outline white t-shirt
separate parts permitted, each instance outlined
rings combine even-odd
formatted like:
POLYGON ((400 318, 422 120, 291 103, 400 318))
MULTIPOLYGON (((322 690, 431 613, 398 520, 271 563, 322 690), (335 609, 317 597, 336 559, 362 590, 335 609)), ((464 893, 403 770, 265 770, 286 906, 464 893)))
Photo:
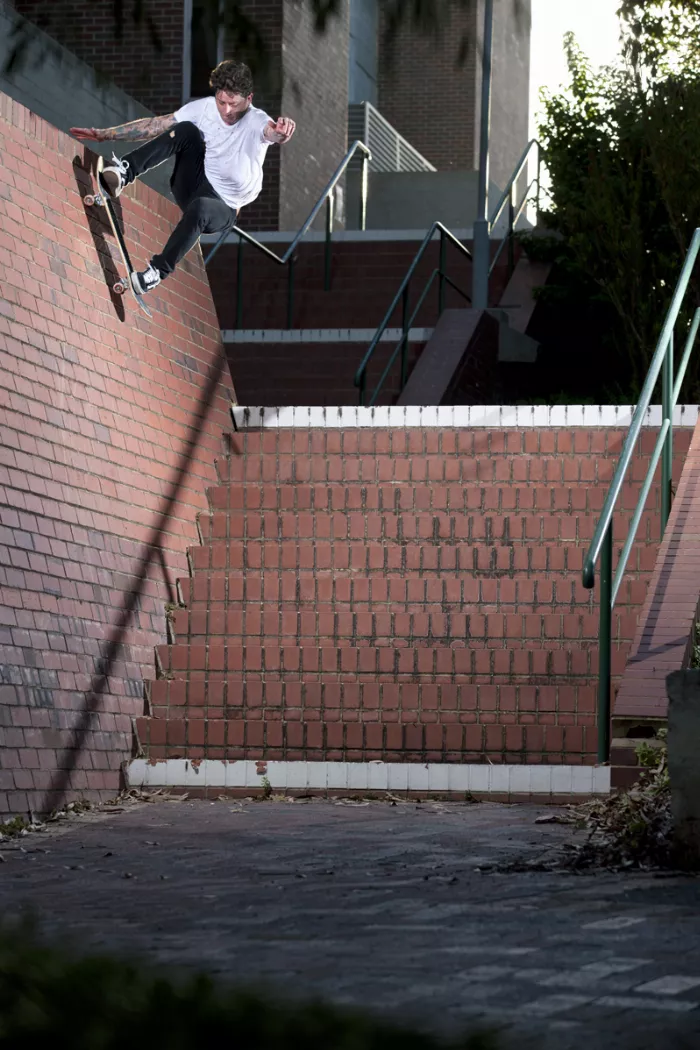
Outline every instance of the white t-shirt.
POLYGON ((189 121, 195 124, 202 133, 206 148, 204 165, 206 176, 213 188, 231 208, 238 209, 249 204, 257 198, 261 190, 263 178, 262 170, 267 148, 271 144, 263 137, 263 130, 270 118, 264 111, 252 106, 234 125, 228 125, 221 119, 214 96, 188 102, 173 115, 178 122, 189 121))

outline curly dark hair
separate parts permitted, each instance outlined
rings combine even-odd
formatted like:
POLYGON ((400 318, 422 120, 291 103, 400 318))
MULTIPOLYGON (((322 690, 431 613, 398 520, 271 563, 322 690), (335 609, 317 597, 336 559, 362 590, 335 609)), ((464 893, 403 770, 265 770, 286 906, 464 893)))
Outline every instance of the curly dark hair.
POLYGON ((253 93, 253 79, 251 71, 244 63, 233 60, 224 60, 218 64, 212 72, 210 78, 210 85, 215 91, 223 91, 247 97, 253 93))

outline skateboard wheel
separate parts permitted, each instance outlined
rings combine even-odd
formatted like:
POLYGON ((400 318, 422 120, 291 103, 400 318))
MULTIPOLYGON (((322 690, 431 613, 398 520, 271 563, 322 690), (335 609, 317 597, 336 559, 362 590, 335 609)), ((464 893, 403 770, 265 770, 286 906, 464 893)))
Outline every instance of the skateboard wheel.
POLYGON ((113 285, 112 289, 115 294, 119 295, 123 295, 126 290, 126 284, 123 280, 119 280, 113 285))
POLYGON ((84 204, 88 207, 93 206, 96 202, 96 195, 89 194, 84 197, 84 204))

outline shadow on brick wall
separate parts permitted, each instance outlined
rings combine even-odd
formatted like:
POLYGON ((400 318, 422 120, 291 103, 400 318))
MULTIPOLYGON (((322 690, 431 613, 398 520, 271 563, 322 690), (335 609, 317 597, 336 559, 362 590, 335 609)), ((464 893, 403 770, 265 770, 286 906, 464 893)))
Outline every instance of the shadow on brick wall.
POLYGON ((84 708, 73 731, 74 736, 72 746, 65 751, 46 795, 46 809, 60 807, 66 798, 79 757, 93 728, 92 721, 99 714, 103 695, 108 690, 109 680, 142 595, 153 559, 158 559, 164 567, 161 543, 189 470, 226 365, 225 353, 221 353, 208 370, 206 382, 183 444, 183 451, 149 538, 145 544, 135 574, 138 585, 131 591, 117 619, 100 665, 100 673, 93 678, 92 688, 86 695, 84 708))
MULTIPOLYGON (((108 221, 102 209, 98 207, 86 207, 89 229, 96 251, 99 263, 116 315, 121 322, 125 322, 125 310, 122 298, 113 291, 113 284, 123 276, 117 270, 105 233, 110 229, 108 221)), ((86 148, 82 159, 77 155, 73 161, 73 171, 78 191, 82 201, 89 194, 97 192, 96 163, 96 155, 86 148)), ((117 201, 115 213, 119 222, 123 224, 121 209, 117 201)))

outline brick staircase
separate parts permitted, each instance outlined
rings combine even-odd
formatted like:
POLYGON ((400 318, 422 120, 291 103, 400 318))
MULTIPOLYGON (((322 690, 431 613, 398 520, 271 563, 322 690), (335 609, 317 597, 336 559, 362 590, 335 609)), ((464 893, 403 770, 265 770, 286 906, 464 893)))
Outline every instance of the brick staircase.
MULTIPOLYGON (((179 581, 180 606, 170 616, 171 643, 157 650, 157 678, 149 684, 148 715, 136 721, 143 760, 132 763, 131 782, 163 783, 208 791, 234 787, 249 791, 274 766, 282 787, 348 787, 353 764, 388 763, 387 782, 410 788, 421 767, 458 769, 457 781, 437 779, 447 790, 457 784, 502 794, 561 795, 593 790, 595 761, 596 741, 597 601, 580 583, 581 564, 624 436, 623 428, 390 424, 420 410, 384 410, 387 426, 359 427, 345 409, 346 426, 245 429, 230 436, 230 454, 217 462, 219 484, 208 490, 209 511, 199 516, 200 545, 189 550, 190 578, 179 581)), ((659 492, 654 486, 614 614, 614 674, 621 676, 659 547, 659 492)), ((657 430, 645 429, 616 527, 621 538, 634 508, 657 430)), ((692 431, 677 429, 675 475, 679 473, 692 431)), ((448 410, 474 420, 477 410, 448 410)))
MULTIPOLYGON (((337 234, 332 246, 330 291, 324 291, 324 244, 317 237, 301 243, 295 256, 292 341, 287 339, 288 270, 246 244, 242 253, 242 313, 237 319, 237 279, 239 256, 236 242, 221 246, 207 269, 226 346, 229 366, 240 404, 309 405, 357 405, 359 396, 352 379, 422 242, 425 231, 417 231, 407 240, 371 231, 366 234, 337 234), (335 335, 325 343, 318 336, 325 331, 335 335), (304 333, 315 338, 296 338, 304 333)), ((426 336, 409 344, 408 372, 413 368, 439 316, 437 280, 415 317, 414 326, 426 336)), ((416 268, 409 299, 411 313, 440 259, 439 243, 435 239, 416 268)), ((469 295, 472 281, 470 261, 448 246, 446 256, 448 277, 469 295)), ((399 336, 379 347, 368 375, 368 387, 372 391, 397 343, 399 336)), ((489 284, 492 304, 498 304, 508 283, 507 259, 503 252, 489 284)), ((395 364, 380 398, 380 404, 394 404, 399 388, 399 364, 395 364)), ((467 300, 446 284, 444 306, 463 309, 467 300)), ((261 235, 269 248, 281 255, 289 245, 279 233, 272 242, 261 235)), ((397 308, 390 324, 396 329, 403 325, 402 308, 397 308)))

